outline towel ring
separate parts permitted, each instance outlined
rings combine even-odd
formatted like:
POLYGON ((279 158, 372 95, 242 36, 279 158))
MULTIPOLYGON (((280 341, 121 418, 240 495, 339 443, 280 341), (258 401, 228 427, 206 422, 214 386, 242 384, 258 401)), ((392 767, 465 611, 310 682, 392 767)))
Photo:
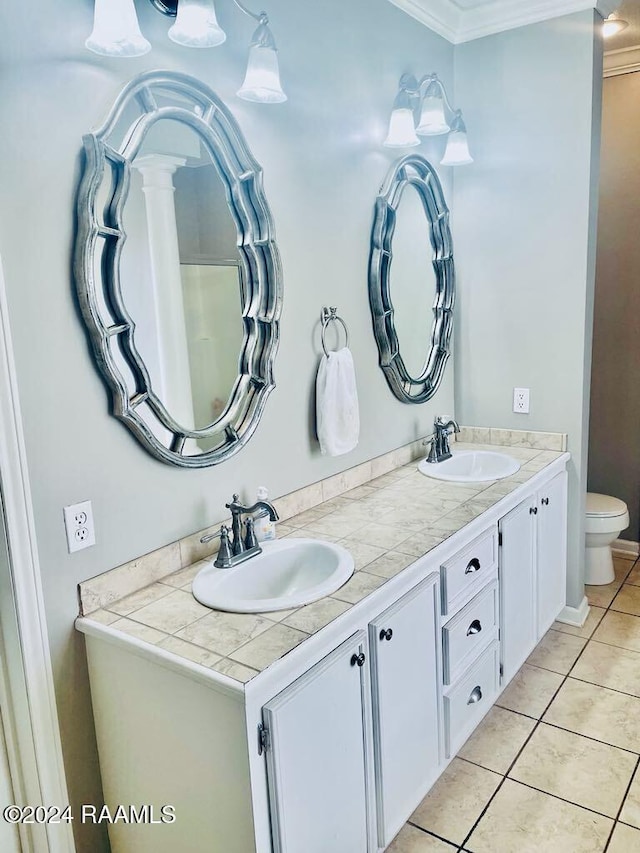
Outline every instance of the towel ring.
POLYGON ((322 347, 326 356, 328 357, 329 353, 326 347, 325 336, 326 330, 331 322, 338 321, 342 326, 346 337, 345 347, 349 347, 349 333, 346 324, 342 318, 337 315, 337 307, 323 307, 321 314, 322 329, 321 334, 321 339, 322 347))

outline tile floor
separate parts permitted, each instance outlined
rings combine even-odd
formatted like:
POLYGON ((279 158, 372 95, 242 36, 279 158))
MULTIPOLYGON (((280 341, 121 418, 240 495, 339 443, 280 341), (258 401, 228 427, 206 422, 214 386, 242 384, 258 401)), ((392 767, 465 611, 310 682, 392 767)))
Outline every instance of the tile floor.
POLYGON ((615 558, 616 580, 608 586, 586 587, 592 611, 582 629, 555 623, 497 702, 395 839, 387 853, 605 853, 640 853, 640 560, 615 558))

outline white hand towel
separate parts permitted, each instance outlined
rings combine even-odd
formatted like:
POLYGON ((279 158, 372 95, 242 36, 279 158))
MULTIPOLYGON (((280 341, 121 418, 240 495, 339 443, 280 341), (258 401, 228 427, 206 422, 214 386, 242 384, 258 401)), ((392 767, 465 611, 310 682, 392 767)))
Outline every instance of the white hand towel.
POLYGON ((358 401, 354 366, 352 354, 346 347, 322 357, 318 370, 316 382, 316 430, 322 454, 336 456, 347 453, 357 446, 360 428, 358 401))

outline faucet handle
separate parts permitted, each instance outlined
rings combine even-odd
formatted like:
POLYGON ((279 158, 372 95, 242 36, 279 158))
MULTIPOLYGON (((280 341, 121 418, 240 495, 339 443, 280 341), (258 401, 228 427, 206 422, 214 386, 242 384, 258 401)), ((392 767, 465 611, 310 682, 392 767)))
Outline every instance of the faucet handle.
POLYGON ((215 539, 221 538, 222 530, 224 528, 224 524, 218 532, 214 533, 207 534, 200 538, 200 543, 205 544, 215 539))
POLYGON ((246 550, 256 547, 258 544, 255 533, 254 526, 254 520, 250 515, 245 522, 246 534, 245 532, 244 545, 246 550))
POLYGON ((429 444, 429 451, 427 459, 427 462, 432 463, 438 462, 438 445, 437 436, 434 434, 430 440, 425 442, 425 444, 429 444))
POLYGON ((219 533, 220 539, 220 545, 217 557, 213 565, 220 568, 227 568, 231 563, 232 555, 231 546, 229 540, 229 529, 226 525, 222 525, 219 533))

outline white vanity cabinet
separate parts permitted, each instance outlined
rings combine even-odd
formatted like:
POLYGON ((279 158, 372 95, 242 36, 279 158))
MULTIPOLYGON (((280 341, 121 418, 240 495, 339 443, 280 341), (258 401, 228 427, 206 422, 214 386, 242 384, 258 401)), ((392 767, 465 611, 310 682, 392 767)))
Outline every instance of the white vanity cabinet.
POLYGON ((567 474, 564 470, 537 491, 536 538, 537 620, 538 640, 545 634, 565 605, 566 599, 567 518, 567 474))
POLYGON ((368 647, 364 631, 358 632, 265 705, 262 712, 274 853, 349 853, 386 848, 439 775, 441 768, 438 619, 439 597, 438 575, 433 573, 368 624, 368 647), (375 803, 367 807, 368 755, 367 740, 373 738, 375 803), (375 839, 368 840, 368 811, 375 811, 375 839))
POLYGON ((440 652, 438 639, 440 594, 437 574, 433 574, 369 624, 369 640, 371 649, 378 844, 381 848, 388 845, 437 778, 441 770, 441 723, 439 710, 440 652))
POLYGON ((263 717, 270 807, 274 853, 324 853, 328 851, 366 851, 368 846, 366 750, 364 697, 369 688, 365 631, 360 631, 349 639, 264 706, 263 717))
POLYGON ((500 586, 502 683, 508 683, 559 614, 565 604, 566 582, 567 473, 563 470, 499 521, 499 562, 500 586))

